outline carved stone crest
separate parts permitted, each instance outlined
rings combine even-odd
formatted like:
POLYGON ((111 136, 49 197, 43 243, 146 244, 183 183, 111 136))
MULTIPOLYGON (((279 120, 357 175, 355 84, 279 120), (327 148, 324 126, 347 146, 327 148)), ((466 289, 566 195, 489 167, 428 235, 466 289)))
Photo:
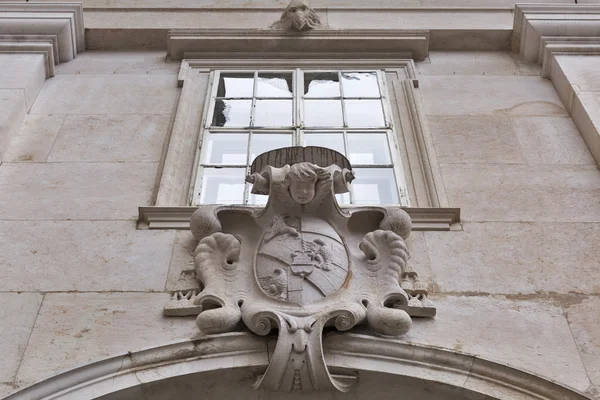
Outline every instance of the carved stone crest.
POLYGON ((323 27, 321 23, 320 19, 315 11, 306 0, 291 0, 291 1, 282 14, 279 20, 270 26, 273 29, 304 31, 321 28, 323 27))
POLYGON ((400 207, 360 207, 341 209, 334 195, 347 192, 354 175, 347 159, 333 150, 317 147, 291 147, 270 151, 257 157, 246 180, 253 185, 252 193, 268 195, 268 204, 262 209, 243 206, 200 206, 191 219, 191 232, 199 242, 194 254, 195 271, 202 290, 175 294, 165 308, 165 315, 197 315, 197 325, 202 332, 210 334, 232 331, 241 323, 257 335, 266 335, 277 328, 278 340, 268 368, 254 385, 272 390, 298 392, 334 389, 347 392, 354 378, 330 374, 323 358, 322 333, 327 326, 344 332, 360 324, 367 324, 377 335, 400 336, 410 329, 412 316, 434 316, 435 308, 427 296, 427 288, 408 263, 409 255, 404 241, 411 232, 411 219, 400 207))

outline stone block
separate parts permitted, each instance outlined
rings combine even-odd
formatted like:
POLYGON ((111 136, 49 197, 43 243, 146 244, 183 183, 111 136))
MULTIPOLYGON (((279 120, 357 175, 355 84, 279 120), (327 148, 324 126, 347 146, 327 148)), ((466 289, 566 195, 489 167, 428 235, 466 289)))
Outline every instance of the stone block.
POLYGON ((540 77, 532 76, 431 76, 421 75, 419 78, 425 113, 429 115, 515 115, 533 116, 537 115, 566 116, 567 113, 551 82, 540 77))
POLYGON ((3 71, 0 75, 0 88, 5 89, 19 89, 24 91, 28 111, 30 109, 46 79, 44 55, 38 54, 0 54, 0 71, 3 71))
POLYGON ((488 297, 466 296, 455 297, 449 296, 433 296, 439 313, 434 319, 415 319, 411 329, 402 339, 408 342, 442 347, 478 356, 493 361, 507 364, 568 385, 579 390, 586 390, 589 385, 589 380, 561 308, 550 301, 534 300, 513 300, 500 296, 488 297))
POLYGON ((582 91, 600 91, 600 55, 554 55, 556 61, 562 70, 570 84, 577 85, 578 89, 582 91))
POLYGON ((111 75, 103 74, 94 75, 82 74, 67 74, 56 76, 46 81, 35 103, 29 112, 33 114, 170 114, 177 98, 177 79, 175 75, 151 75, 115 74, 111 75))
POLYGON ((23 121, 19 129, 13 136, 3 158, 4 162, 45 162, 54 143, 65 118, 65 115, 27 115, 23 121))
MULTIPOLYGON (((44 295, 33 293, 0 293, 0 324, 0 354, 2 354, 2 361, 0 364, 0 382, 9 382, 14 380, 19 366, 24 353, 44 295)), ((2 394, 2 387, 0 384, 0 394, 2 394)))
POLYGON ((0 383, 0 398, 3 398, 11 394, 19 389, 18 385, 17 385, 10 383, 0 383))
POLYGON ((53 162, 146 162, 159 161, 169 122, 169 115, 70 115, 66 118, 50 154, 47 160, 53 162))
POLYGON ((596 244, 600 241, 600 224, 577 223, 573 224, 541 223, 463 223, 463 231, 443 232, 425 232, 427 248, 431 262, 436 289, 442 293, 455 292, 505 294, 530 294, 541 292, 572 293, 600 293, 600 271, 597 267, 600 256, 600 250, 596 244))
POLYGON ((18 383, 28 383, 35 382, 69 369, 112 356, 148 347, 152 347, 179 340, 184 340, 195 335, 197 329, 193 318, 185 318, 170 319, 162 316, 162 306, 169 296, 161 293, 115 293, 111 294, 91 293, 71 293, 67 294, 47 294, 34 328, 25 356, 17 377, 18 383))
POLYGON ((521 148, 528 162, 532 164, 596 164, 588 148, 571 118, 567 117, 512 117, 511 120, 521 148))
POLYGON ((165 74, 170 75, 177 74, 180 66, 180 62, 174 62, 166 60, 166 51, 87 51, 68 63, 59 64, 56 68, 56 74, 165 74))
POLYGON ((0 221, 0 243, 11 243, 10 251, 0 252, 0 263, 3 267, 0 283, 0 291, 162 291, 165 284, 174 237, 174 231, 136 231, 134 222, 100 221, 0 221))
MULTIPOLYGON (((576 298, 570 297, 565 297, 563 304, 570 327, 580 354, 588 373, 590 379, 593 385, 600 386, 600 298, 596 296, 590 297, 580 297, 576 298)), ((600 398, 600 391, 596 391, 596 395, 600 398)))
POLYGON ((591 165, 558 165, 458 164, 442 164, 441 169, 450 205, 461 208, 461 220, 466 221, 498 221, 569 222, 600 222, 600 173, 596 167, 591 165))
POLYGON ((6 163, 0 167, 0 205, 0 219, 46 220, 50 219, 61 220, 69 219, 90 220, 119 220, 136 219, 138 214, 137 207, 149 205, 157 167, 157 163, 18 163, 10 164, 6 163))
POLYGON ((516 55, 510 52, 492 51, 431 51, 429 54, 429 62, 420 62, 416 64, 417 74, 424 75, 522 75, 516 55))
POLYGON ((13 136, 20 126, 27 113, 27 109, 23 90, 13 89, 0 89, 0 162, 3 161, 4 154, 13 136))
POLYGON ((466 118, 462 116, 428 116, 427 121, 434 140, 435 150, 440 163, 526 163, 526 160, 516 135, 512 127, 510 118, 503 115, 499 116, 483 115, 466 118))
POLYGON ((193 253, 198 243, 193 237, 190 231, 178 231, 176 235, 173 250, 170 261, 169 271, 167 281, 166 290, 170 291, 185 290, 199 288, 199 284, 195 277, 193 257, 193 253))

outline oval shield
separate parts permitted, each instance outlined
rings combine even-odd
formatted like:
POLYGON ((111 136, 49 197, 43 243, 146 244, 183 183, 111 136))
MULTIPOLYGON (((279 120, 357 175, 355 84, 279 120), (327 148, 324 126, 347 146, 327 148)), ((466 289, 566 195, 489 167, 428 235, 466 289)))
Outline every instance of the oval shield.
POLYGON ((277 299, 297 303, 303 305, 325 298, 340 289, 347 278, 349 265, 348 253, 340 237, 329 223, 321 218, 310 216, 276 216, 271 226, 264 235, 257 252, 255 269, 259 285, 266 294, 277 299))

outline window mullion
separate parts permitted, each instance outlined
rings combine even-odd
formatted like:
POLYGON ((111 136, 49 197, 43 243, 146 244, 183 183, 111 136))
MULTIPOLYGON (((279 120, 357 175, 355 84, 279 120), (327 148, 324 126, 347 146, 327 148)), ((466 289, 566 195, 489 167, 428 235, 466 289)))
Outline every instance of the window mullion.
POLYGON ((346 110, 344 99, 344 91, 342 79, 342 72, 338 70, 338 76, 340 91, 340 97, 342 112, 343 121, 343 125, 345 128, 348 127, 347 119, 346 110))
POLYGON ((255 114, 256 102, 257 89, 258 75, 258 71, 254 71, 253 84, 253 91, 251 107, 250 123, 250 127, 254 127, 255 114))

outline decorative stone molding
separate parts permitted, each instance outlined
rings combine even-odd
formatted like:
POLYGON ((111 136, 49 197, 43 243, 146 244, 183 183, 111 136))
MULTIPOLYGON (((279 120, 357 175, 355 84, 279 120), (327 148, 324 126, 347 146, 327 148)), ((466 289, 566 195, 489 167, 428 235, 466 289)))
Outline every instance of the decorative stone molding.
POLYGON ((306 0, 291 0, 289 4, 283 12, 279 20, 270 26, 274 29, 304 31, 321 28, 323 27, 320 19, 316 12, 306 0))
POLYGON ((363 323, 382 336, 400 336, 410 329, 412 316, 434 317, 436 309, 428 297, 427 284, 420 281, 417 273, 408 262, 410 256, 404 241, 409 235, 412 227, 409 215, 398 207, 355 207, 350 210, 340 209, 335 195, 349 192, 348 184, 355 178, 350 163, 341 153, 321 147, 291 147, 269 151, 255 158, 246 181, 252 185, 252 194, 269 195, 267 205, 260 209, 243 206, 200 206, 191 218, 191 230, 198 243, 194 255, 196 276, 202 289, 196 294, 178 293, 165 306, 165 316, 198 315, 196 325, 205 335, 234 331, 240 322, 257 335, 267 336, 276 326, 279 332, 276 346, 265 374, 260 377, 255 386, 277 391, 304 392, 335 389, 346 392, 353 381, 352 377, 338 377, 330 374, 323 357, 322 342, 323 329, 328 325, 344 332, 363 323))
POLYGON ((542 76, 550 77, 551 59, 551 54, 600 54, 600 5, 565 5, 543 4, 516 4, 513 31, 513 50, 519 53, 525 61, 542 64, 543 68, 542 76))
MULTIPOLYGON (((338 334, 330 333, 325 336, 323 345, 327 367, 360 375, 362 371, 385 373, 392 385, 396 376, 404 382, 412 380, 419 383, 425 376, 428 381, 454 388, 457 394, 464 394, 465 398, 481 398, 503 400, 591 400, 581 393, 539 376, 476 356, 429 346, 390 340, 383 338, 351 333, 338 334)), ((132 351, 74 369, 44 380, 7 397, 6 400, 47 400, 88 399, 106 396, 107 400, 118 398, 119 392, 142 385, 160 385, 161 380, 167 386, 171 379, 187 377, 191 380, 208 371, 224 371, 242 366, 266 369, 269 362, 267 347, 268 338, 259 337, 250 333, 229 333, 196 338, 138 351, 132 351)))
POLYGON ((85 51, 85 44, 82 3, 62 3, 9 2, 0 4, 0 53, 26 53, 43 54, 45 59, 46 78, 54 76, 54 65, 72 60, 80 52, 85 51))
POLYGON ((411 58, 422 61, 428 55, 429 41, 429 33, 425 30, 322 30, 304 31, 301 35, 293 31, 271 30, 209 29, 175 29, 168 32, 168 54, 171 59, 178 60, 186 58, 210 59, 229 58, 272 58, 305 59, 328 58, 352 59, 371 58, 411 58))

